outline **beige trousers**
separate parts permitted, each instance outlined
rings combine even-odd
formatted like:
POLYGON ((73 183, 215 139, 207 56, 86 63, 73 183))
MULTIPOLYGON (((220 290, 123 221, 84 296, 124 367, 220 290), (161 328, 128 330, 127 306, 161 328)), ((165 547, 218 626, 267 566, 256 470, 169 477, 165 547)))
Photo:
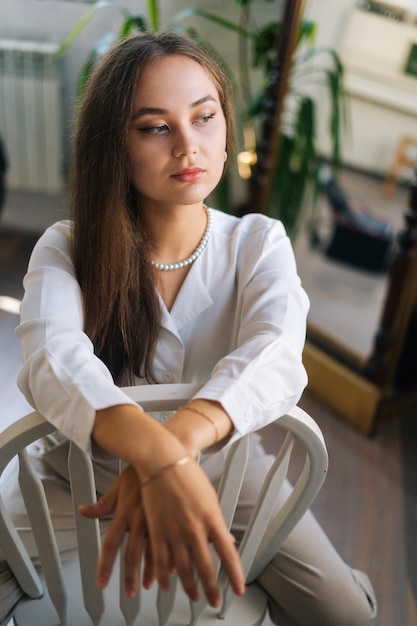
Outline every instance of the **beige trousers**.
MULTIPOLYGON (((273 622, 282 626, 368 626, 376 622, 376 600, 372 586, 366 574, 351 569, 340 557, 311 512, 306 513, 257 580, 269 595, 270 616, 273 622)), ((266 457, 252 461, 248 479, 244 485, 238 517, 244 512, 244 519, 248 516, 252 504, 259 490, 259 478, 270 466, 266 457)), ((280 497, 291 488, 289 483, 285 484, 280 497)))
MULTIPOLYGON (((342 560, 311 512, 306 513, 257 580, 268 594, 270 599, 269 605, 271 621, 281 626, 368 626, 376 623, 376 600, 372 586, 366 574, 352 569, 342 560)), ((237 538, 243 533, 264 479, 275 457, 267 455, 260 442, 260 436, 252 436, 249 463, 242 488, 233 528, 237 538)), ((277 506, 278 511, 292 486, 286 481, 278 498, 277 506)), ((206 461, 208 475, 212 476, 214 461, 206 461)))
MULTIPOLYGON (((376 601, 370 581, 366 575, 347 566, 332 545, 312 514, 308 512, 302 519, 262 573, 258 580, 270 597, 270 616, 273 622, 282 626, 369 626, 375 622, 376 612, 376 601)), ((35 468, 42 477, 56 528, 60 552, 72 551, 75 546, 75 534, 71 498, 65 475, 66 469, 66 445, 57 445, 53 440, 46 443, 46 449, 40 445, 34 448, 33 457, 35 468)), ((273 461, 273 457, 266 455, 257 437, 254 437, 247 471, 233 529, 238 538, 244 530, 264 477, 273 461)), ((7 503, 8 510, 31 556, 36 560, 36 549, 17 483, 16 472, 11 472, 1 486, 2 497, 7 503)), ((0 624, 7 623, 13 606, 20 596, 18 585, 6 564, 0 562, 0 624)), ((210 478, 216 483, 217 471, 223 452, 202 462, 210 478)), ((112 474, 102 467, 98 471, 98 483, 107 484, 112 474)), ((284 489, 292 489, 287 482, 284 489)))

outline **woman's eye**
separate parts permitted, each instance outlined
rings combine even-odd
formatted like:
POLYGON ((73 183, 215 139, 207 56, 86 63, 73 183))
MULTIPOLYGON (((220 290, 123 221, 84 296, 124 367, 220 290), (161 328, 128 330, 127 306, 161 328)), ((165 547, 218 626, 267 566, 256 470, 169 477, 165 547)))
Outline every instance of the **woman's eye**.
POLYGON ((139 129, 141 133, 142 132, 152 134, 158 134, 168 130, 168 129, 167 125, 156 125, 158 126, 154 126, 144 127, 139 129))
POLYGON ((199 123, 206 124, 209 120, 214 118, 215 117, 215 113, 210 114, 204 115, 198 118, 197 121, 199 123))

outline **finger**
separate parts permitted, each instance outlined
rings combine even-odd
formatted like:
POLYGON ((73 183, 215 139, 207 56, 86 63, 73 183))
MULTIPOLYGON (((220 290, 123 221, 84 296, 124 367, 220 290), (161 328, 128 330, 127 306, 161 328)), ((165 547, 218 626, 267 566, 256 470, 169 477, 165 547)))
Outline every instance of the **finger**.
POLYGON ((122 518, 115 518, 110 525, 103 539, 97 569, 97 574, 96 581, 99 588, 104 588, 107 584, 110 578, 116 557, 124 538, 125 533, 127 529, 126 521, 122 518))
POLYGON ((150 589, 154 583, 155 577, 155 572, 154 567, 153 558, 150 541, 148 540, 145 547, 145 554, 142 584, 145 589, 150 589))
POLYGON ((105 495, 96 502, 91 504, 80 505, 78 509, 81 515, 88 518, 101 518, 109 515, 114 512, 115 507, 117 499, 117 495, 116 491, 109 490, 105 495))
POLYGON ((152 554, 153 554, 153 562, 155 575, 162 590, 168 591, 170 587, 170 552, 169 547, 164 539, 155 532, 151 532, 151 526, 149 526, 150 537, 152 554))
POLYGON ((183 588, 186 594, 187 594, 191 601, 196 602, 200 596, 198 585, 195 575, 192 556, 187 546, 179 540, 172 549, 172 558, 183 588))
POLYGON ((171 574, 176 573, 177 569, 176 568, 174 556, 172 550, 170 552, 170 556, 169 571, 171 574))
POLYGON ((80 505, 78 508, 80 514, 87 518, 100 518, 105 517, 111 514, 114 510, 113 506, 106 502, 100 500, 97 503, 80 505))
POLYGON ((212 539, 213 545, 221 560, 223 568, 227 576, 233 591, 238 595, 243 595, 246 587, 245 583, 245 579, 238 552, 235 544, 235 540, 232 534, 227 531, 225 534, 215 534, 212 539))
POLYGON ((207 600, 211 606, 218 607, 221 601, 221 594, 217 579, 217 575, 209 545, 206 538, 203 541, 199 543, 195 540, 192 544, 193 548, 193 557, 198 576, 201 582, 207 600))

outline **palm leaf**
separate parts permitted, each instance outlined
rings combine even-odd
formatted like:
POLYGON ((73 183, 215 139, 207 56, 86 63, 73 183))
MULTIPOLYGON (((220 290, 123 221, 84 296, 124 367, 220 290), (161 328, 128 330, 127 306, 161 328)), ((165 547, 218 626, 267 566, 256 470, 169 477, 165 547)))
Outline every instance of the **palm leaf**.
POLYGON ((117 10, 126 18, 131 16, 130 12, 122 5, 112 0, 97 0, 91 7, 82 17, 76 25, 66 37, 57 51, 56 56, 60 57, 63 53, 79 35, 84 28, 90 21, 99 9, 111 7, 117 10))
POLYGON ((119 34, 119 39, 122 39, 126 37, 131 33, 136 30, 143 32, 145 32, 148 30, 146 22, 141 16, 130 16, 124 20, 120 29, 119 34))
POLYGON ((114 33, 107 33, 101 38, 91 50, 86 61, 83 65, 78 76, 76 87, 77 100, 80 101, 84 95, 85 89, 91 74, 95 67, 99 58, 108 51, 118 38, 114 33))
POLYGON ((293 128, 293 135, 281 135, 279 158, 273 177, 273 181, 269 210, 269 214, 283 222, 290 237, 294 238, 299 225, 304 196, 309 181, 313 179, 316 166, 317 157, 314 144, 315 114, 314 101, 309 96, 300 100, 299 106, 293 128))
POLYGON ((155 32, 159 30, 160 26, 160 21, 159 4, 157 0, 147 0, 147 6, 149 19, 152 31, 155 32))

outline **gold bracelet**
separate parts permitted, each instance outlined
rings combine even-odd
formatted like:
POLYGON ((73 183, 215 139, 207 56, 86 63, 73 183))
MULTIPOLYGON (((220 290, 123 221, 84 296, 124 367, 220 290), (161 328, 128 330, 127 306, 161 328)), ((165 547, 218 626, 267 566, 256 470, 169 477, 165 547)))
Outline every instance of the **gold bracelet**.
POLYGON ((160 477, 164 472, 176 467, 182 466, 188 463, 193 457, 191 454, 187 454, 176 461, 161 468, 161 469, 151 476, 146 478, 141 481, 141 486, 144 487, 148 485, 153 481, 160 477))
POLYGON ((184 406, 180 409, 185 410, 191 411, 199 415, 209 421, 213 427, 214 428, 216 437, 214 443, 216 443, 219 441, 220 437, 219 429, 217 423, 209 416, 199 410, 194 408, 187 405, 184 406))

